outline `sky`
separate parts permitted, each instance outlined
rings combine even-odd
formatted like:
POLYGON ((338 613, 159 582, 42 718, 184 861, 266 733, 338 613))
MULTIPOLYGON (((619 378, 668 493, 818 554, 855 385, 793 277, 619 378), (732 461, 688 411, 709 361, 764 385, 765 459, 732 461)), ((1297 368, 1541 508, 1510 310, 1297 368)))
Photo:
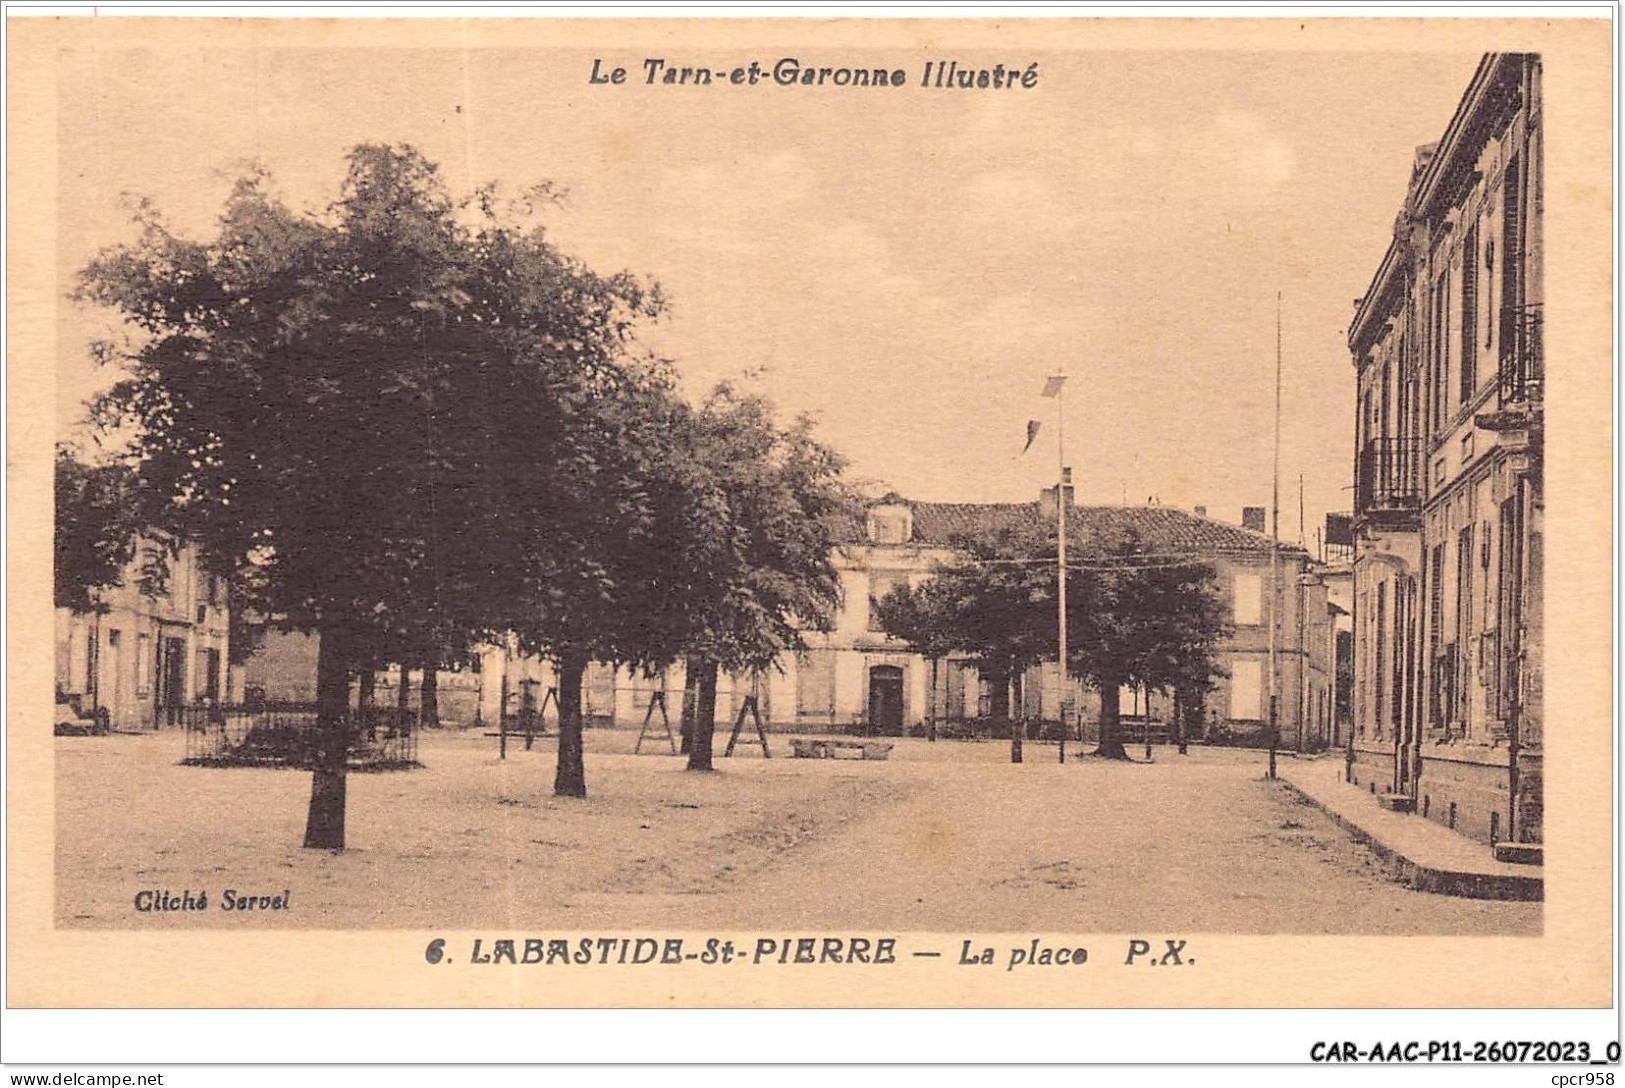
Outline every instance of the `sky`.
MULTIPOLYGON (((546 179, 568 190, 546 221, 554 242, 603 272, 626 269, 661 282, 671 309, 642 339, 675 362, 690 395, 728 378, 770 396, 784 413, 811 412, 859 481, 921 501, 1027 501, 1056 478, 1056 402, 1039 397, 1047 374, 1066 372, 1065 451, 1081 502, 1205 506, 1213 517, 1239 522, 1241 506, 1270 504, 1277 293, 1283 362, 1281 534, 1299 540, 1298 481, 1302 475, 1307 542, 1327 511, 1349 509, 1354 376, 1345 344, 1347 324, 1388 243, 1417 145, 1439 139, 1479 59, 1475 53, 954 52, 961 65, 1038 61, 1037 87, 997 93, 899 88, 645 87, 640 63, 649 50, 276 49, 272 37, 254 49, 86 49, 64 58, 60 100, 58 267, 63 293, 97 248, 130 238, 126 193, 148 197, 182 234, 208 235, 234 173, 258 160, 291 204, 319 208, 336 195, 346 149, 359 142, 412 142, 439 164, 455 192, 492 180, 514 190, 546 179), (625 85, 589 86, 593 57, 630 69, 625 85), (1032 451, 1021 454, 1028 419, 1044 420, 1032 451)), ((87 395, 106 380, 84 348, 108 318, 66 302, 59 313, 58 429, 73 431, 87 395)), ((804 60, 905 69, 914 85, 926 53, 884 47, 804 60)), ((695 49, 680 62, 725 68, 784 55, 783 49, 695 49)))

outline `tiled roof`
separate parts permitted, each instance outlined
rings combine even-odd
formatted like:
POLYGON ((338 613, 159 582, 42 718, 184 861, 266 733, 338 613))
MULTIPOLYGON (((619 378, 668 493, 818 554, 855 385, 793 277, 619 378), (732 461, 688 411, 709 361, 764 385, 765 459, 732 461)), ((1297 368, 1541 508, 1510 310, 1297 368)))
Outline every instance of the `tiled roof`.
MULTIPOLYGON (((1268 554, 1271 539, 1264 534, 1171 507, 1157 506, 1073 506, 1069 509, 1068 537, 1082 551, 1092 538, 1114 538, 1127 534, 1138 536, 1147 550, 1198 551, 1268 554)), ((1041 509, 1039 503, 911 503, 914 544, 952 546, 964 538, 1003 532, 1019 532, 1048 535, 1054 531, 1054 515, 1041 509)), ((841 540, 850 543, 865 543, 865 527, 860 519, 841 525, 841 540)), ((1298 547, 1282 544, 1283 553, 1301 552, 1298 547)))

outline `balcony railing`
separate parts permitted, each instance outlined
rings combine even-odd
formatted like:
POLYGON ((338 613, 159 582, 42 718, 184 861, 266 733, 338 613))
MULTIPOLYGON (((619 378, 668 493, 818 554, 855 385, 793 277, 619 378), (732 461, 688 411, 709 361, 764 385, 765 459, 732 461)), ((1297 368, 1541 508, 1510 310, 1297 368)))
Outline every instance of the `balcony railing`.
POLYGON ((1499 400, 1502 407, 1535 403, 1541 400, 1543 363, 1542 307, 1538 304, 1503 307, 1501 321, 1501 354, 1499 368, 1499 400))
POLYGON ((1417 510, 1421 501, 1420 444, 1414 440, 1406 438, 1379 438, 1368 441, 1358 460, 1356 476, 1356 515, 1376 510, 1417 510))

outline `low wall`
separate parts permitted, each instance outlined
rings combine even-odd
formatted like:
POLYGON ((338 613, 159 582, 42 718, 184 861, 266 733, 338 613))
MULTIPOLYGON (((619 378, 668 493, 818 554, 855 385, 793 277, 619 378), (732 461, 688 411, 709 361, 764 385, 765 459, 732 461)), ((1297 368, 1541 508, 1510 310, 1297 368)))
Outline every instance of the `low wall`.
POLYGON ((1512 838, 1508 824, 1508 754, 1505 748, 1464 747, 1443 751, 1424 749, 1416 802, 1417 813, 1470 838, 1487 844, 1512 838))

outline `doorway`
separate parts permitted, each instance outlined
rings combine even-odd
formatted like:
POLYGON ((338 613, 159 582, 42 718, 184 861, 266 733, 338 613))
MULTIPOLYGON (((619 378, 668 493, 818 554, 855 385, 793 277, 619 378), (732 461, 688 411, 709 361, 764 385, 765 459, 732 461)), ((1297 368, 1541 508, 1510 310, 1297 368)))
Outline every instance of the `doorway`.
POLYGON ((211 706, 218 705, 220 701, 220 651, 215 648, 204 648, 201 653, 201 672, 198 685, 201 699, 211 706))
POLYGON ((903 669, 896 666, 880 665, 871 667, 869 675, 868 719, 872 731, 888 735, 900 734, 903 726, 903 669))
POLYGON ((110 659, 110 669, 108 698, 106 703, 110 725, 115 728, 124 724, 123 719, 124 685, 123 680, 125 668, 122 633, 119 629, 112 629, 108 635, 108 647, 110 659))
POLYGON ((157 686, 155 704, 158 726, 176 724, 175 711, 183 705, 185 696, 185 664, 186 650, 184 637, 161 637, 158 644, 157 686))

